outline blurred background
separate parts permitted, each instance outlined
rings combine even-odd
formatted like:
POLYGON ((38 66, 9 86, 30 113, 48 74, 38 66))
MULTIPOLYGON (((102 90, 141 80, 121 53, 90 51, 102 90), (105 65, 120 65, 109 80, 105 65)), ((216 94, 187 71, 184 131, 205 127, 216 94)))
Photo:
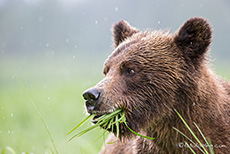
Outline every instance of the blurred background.
MULTIPOLYGON (((93 131, 68 143, 68 139, 74 134, 66 136, 69 131, 85 118, 84 101, 82 97, 82 92, 86 89, 94 85, 103 78, 102 71, 104 61, 110 54, 113 50, 112 44, 111 29, 112 24, 122 19, 126 20, 132 25, 142 30, 151 29, 170 29, 173 34, 188 18, 196 16, 202 16, 206 18, 211 22, 214 32, 213 42, 211 46, 210 59, 211 65, 217 74, 226 79, 230 79, 230 52, 229 48, 230 38, 230 0, 195 0, 191 1, 175 0, 148 0, 142 1, 134 0, 130 1, 126 0, 18 0, 0 0, 0 153, 5 150, 9 153, 56 153, 53 146, 50 138, 38 113, 32 103, 34 103, 46 123, 56 145, 58 152, 64 154, 78 153, 91 154, 98 153, 104 141, 103 137, 99 138, 104 131, 98 129, 93 131), (24 85, 25 89, 21 86, 20 81, 24 85)), ((90 126, 90 122, 87 122, 80 130, 90 126)))

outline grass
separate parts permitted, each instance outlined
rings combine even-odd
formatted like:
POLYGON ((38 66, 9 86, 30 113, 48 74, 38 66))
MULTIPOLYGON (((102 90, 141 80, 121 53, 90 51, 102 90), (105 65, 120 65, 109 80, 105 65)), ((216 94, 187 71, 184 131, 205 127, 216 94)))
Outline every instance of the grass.
MULTIPOLYGON (((115 141, 114 142, 110 142, 107 144, 112 144, 116 142, 119 138, 120 132, 120 124, 124 123, 127 128, 133 133, 136 135, 140 136, 144 138, 150 139, 154 139, 155 138, 148 137, 140 134, 132 130, 128 125, 126 121, 125 114, 123 110, 121 109, 117 109, 117 110, 111 113, 107 114, 105 114, 97 118, 97 122, 93 125, 84 130, 83 130, 76 134, 72 137, 71 137, 69 141, 70 141, 75 138, 79 137, 94 129, 95 128, 100 127, 104 129, 105 131, 107 130, 111 130, 112 133, 114 129, 116 126, 116 134, 117 136, 115 141)), ((72 132, 78 128, 91 117, 92 117, 96 116, 92 114, 87 117, 73 129, 66 135, 73 133, 72 132)))
MULTIPOLYGON (((116 142, 119 137, 120 127, 119 129, 120 124, 124 123, 127 128, 133 133, 144 138, 151 139, 155 139, 145 136, 141 135, 134 131, 130 128, 129 127, 126 121, 125 114, 123 110, 121 109, 119 109, 111 113, 102 115, 102 116, 96 118, 97 122, 93 125, 79 132, 70 138, 69 141, 73 140, 74 138, 78 138, 83 135, 98 127, 100 127, 104 129, 106 132, 106 130, 110 130, 112 133, 114 129, 115 126, 116 128, 116 132, 117 136, 115 141, 107 143, 108 144, 112 144, 116 142)), ((192 129, 191 129, 183 118, 176 109, 174 109, 176 113, 180 118, 188 130, 192 135, 199 146, 195 146, 199 149, 199 151, 204 154, 209 154, 209 153, 201 142, 198 138, 194 133, 192 129)), ((195 126, 197 130, 198 130, 209 149, 210 153, 210 154, 214 154, 214 151, 210 141, 209 143, 195 122, 194 124, 195 126)), ((92 117, 97 116, 92 114, 86 117, 86 118, 70 131, 67 135, 71 134, 72 133, 81 126, 88 120, 92 117)), ((174 127, 173 129, 175 130, 183 136, 190 142, 194 145, 197 145, 192 139, 187 136, 182 132, 176 128, 174 127)), ((185 141, 185 143, 189 149, 190 149, 193 154, 197 154, 196 153, 193 149, 188 142, 185 141)))
MULTIPOLYGON (((209 154, 209 153, 201 142, 199 138, 198 140, 198 138, 191 129, 188 125, 183 118, 176 109, 174 109, 176 113, 180 118, 186 127, 192 135, 196 141, 196 142, 200 145, 196 147, 200 150, 201 153, 205 154, 209 154)), ((210 142, 207 141, 207 140, 195 122, 194 123, 194 124, 197 129, 201 135, 203 139, 208 147, 210 152, 210 154, 214 154, 214 151, 212 146, 210 142)), ((190 141, 193 145, 197 145, 196 144, 193 140, 188 137, 182 132, 176 128, 174 127, 173 129, 175 130, 190 141)), ((186 142, 185 143, 191 151, 194 154, 195 154, 195 152, 190 145, 186 142)))
POLYGON ((3 148, 1 154, 6 154, 10 153, 11 154, 16 154, 16 153, 11 147, 7 146, 3 148))
MULTIPOLYGON (((119 109, 109 114, 105 114, 96 119, 97 121, 95 124, 79 132, 70 138, 69 141, 74 140, 72 139, 77 138, 87 133, 95 128, 100 127, 104 129, 105 131, 107 130, 111 130, 112 133, 114 129, 114 127, 116 127, 117 137, 115 141, 107 143, 108 144, 112 144, 116 142, 119 137, 120 128, 119 127, 120 124, 124 123, 127 128, 133 133, 144 138, 151 139, 155 139, 145 136, 141 135, 134 131, 130 128, 129 127, 126 121, 125 114, 123 110, 121 109, 119 109)), ((176 113, 180 118, 190 133, 191 133, 195 140, 199 145, 200 146, 196 146, 199 150, 201 153, 205 154, 209 154, 209 153, 201 142, 198 138, 194 133, 192 129, 191 129, 183 118, 176 109, 174 109, 176 113)), ((198 130, 209 149, 210 153, 210 154, 214 154, 214 151, 210 141, 209 143, 207 140, 200 129, 199 128, 195 122, 194 124, 195 126, 197 130, 198 130)), ((70 131, 67 135, 71 134, 72 133, 81 126, 88 120, 92 117, 96 116, 92 114, 92 115, 87 116, 86 118, 70 131)), ((190 142, 194 145, 197 145, 192 139, 187 136, 182 132, 176 128, 174 127, 173 129, 175 130, 183 136, 190 142)), ((196 154, 192 147, 185 141, 185 143, 189 149, 190 149, 193 154, 196 154)))
POLYGON ((55 151, 53 152, 52 150, 52 153, 60 154, 59 153, 57 149, 53 138, 47 124, 46 123, 40 112, 37 107, 34 103, 32 97, 31 99, 30 95, 25 87, 19 78, 17 78, 19 82, 24 90, 30 101, 37 113, 45 128, 47 132, 52 144, 55 151))
MULTIPOLYGON (((72 56, 68 57, 63 56, 63 58, 59 57, 52 61, 53 57, 24 60, 18 57, 0 57, 0 69, 1 73, 0 80, 0 154, 5 151, 6 154, 11 153, 8 148, 12 149, 16 153, 49 153, 55 152, 51 141, 46 129, 37 112, 31 103, 30 99, 16 78, 19 77, 21 81, 27 90, 34 103, 40 112, 53 138, 59 153, 84 153, 82 154, 98 153, 103 143, 103 139, 99 139, 96 143, 91 144, 90 140, 97 138, 101 131, 96 128, 97 133, 87 133, 84 137, 69 143, 67 143, 68 139, 65 135, 72 127, 74 123, 80 122, 85 112, 84 105, 84 100, 82 97, 82 92, 86 89, 95 84, 102 78, 101 71, 101 66, 92 68, 93 61, 87 62, 78 61, 77 58, 72 59, 72 56), (82 69, 82 65, 85 65, 84 69, 82 69), (90 71, 95 69, 99 71, 90 71)), ((86 121, 84 128, 88 127, 91 123, 86 121)), ((94 60, 98 62, 98 58, 94 60)), ((103 64, 103 61, 99 62, 103 64)))

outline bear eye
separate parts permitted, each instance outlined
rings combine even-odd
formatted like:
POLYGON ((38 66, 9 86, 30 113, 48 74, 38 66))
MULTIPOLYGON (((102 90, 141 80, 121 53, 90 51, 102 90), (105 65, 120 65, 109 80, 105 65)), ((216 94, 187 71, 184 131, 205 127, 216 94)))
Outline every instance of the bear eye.
POLYGON ((135 75, 136 71, 132 68, 126 68, 125 71, 124 71, 127 76, 131 76, 135 75))
POLYGON ((105 67, 103 71, 103 74, 106 75, 109 71, 110 68, 109 67, 105 67))

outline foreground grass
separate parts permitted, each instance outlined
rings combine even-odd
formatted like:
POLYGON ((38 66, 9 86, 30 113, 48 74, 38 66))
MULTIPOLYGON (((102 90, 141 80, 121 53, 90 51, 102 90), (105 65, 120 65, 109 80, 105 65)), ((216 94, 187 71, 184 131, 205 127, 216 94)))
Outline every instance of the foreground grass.
MULTIPOLYGON (((2 91, 0 95, 1 100, 0 115, 1 119, 0 120, 0 152, 2 148, 8 146, 15 150, 17 154, 18 153, 26 152, 37 153, 44 153, 45 151, 50 152, 52 149, 52 145, 50 139, 42 122, 36 111, 30 103, 27 97, 22 90, 14 89, 2 91), (10 92, 10 97, 7 96, 10 92)), ((48 91, 38 90, 30 90, 32 97, 35 101, 34 101, 43 116, 43 117, 47 124, 51 134, 56 144, 58 150, 62 153, 71 153, 77 151, 86 151, 86 153, 94 152, 99 150, 101 146, 102 142, 98 142, 91 144, 89 141, 99 136, 94 133, 88 133, 85 137, 70 143, 67 143, 68 139, 65 135, 74 124, 82 120, 82 116, 84 113, 83 100, 73 92, 79 91, 70 85, 59 85, 59 88, 54 88, 52 92, 48 91), (63 93, 63 89, 67 90, 63 93)), ((91 125, 89 121, 85 127, 91 125)))
MULTIPOLYGON (((193 131, 183 118, 180 114, 175 108, 174 110, 180 118, 188 130, 192 135, 194 139, 195 139, 199 146, 197 146, 197 147, 201 153, 205 154, 209 154, 209 153, 201 142, 199 138, 195 135, 193 131)), ((202 137, 205 142, 206 145, 204 146, 208 146, 208 148, 210 152, 210 154, 214 154, 214 151, 212 146, 210 140, 208 141, 205 136, 204 136, 202 131, 200 129, 194 121, 193 123, 196 127, 197 131, 198 130, 202 137)), ((172 128, 175 130, 187 139, 194 145, 196 145, 196 144, 192 139, 187 136, 182 132, 176 128, 174 127, 172 128)), ((191 151, 194 154, 196 154, 194 150, 188 143, 188 142, 185 141, 185 143, 191 151)))
MULTIPOLYGON (((5 60, 0 58, 0 71, 1 69, 0 83, 0 153, 13 153, 8 150, 12 150, 16 153, 51 153, 55 151, 45 128, 38 114, 24 90, 17 79, 18 76, 27 90, 34 103, 37 107, 46 123, 60 154, 69 153, 82 153, 86 154, 94 153, 98 153, 103 143, 102 138, 93 144, 91 141, 96 139, 102 133, 98 130, 95 130, 99 133, 90 133, 81 138, 70 143, 68 143, 68 137, 64 135, 77 123, 83 119, 85 111, 84 106, 84 100, 82 97, 82 92, 89 87, 96 83, 100 78, 100 70, 97 72, 94 71, 88 72, 82 69, 82 65, 78 65, 79 61, 71 61, 72 59, 65 60, 62 64, 59 60, 52 62, 45 62, 43 61, 36 63, 32 59, 29 63, 22 61, 7 59, 5 60), (87 73, 90 76, 86 76, 87 73)), ((88 121, 83 128, 92 125, 88 121)), ((86 65, 85 68, 91 70, 90 66, 86 65)))

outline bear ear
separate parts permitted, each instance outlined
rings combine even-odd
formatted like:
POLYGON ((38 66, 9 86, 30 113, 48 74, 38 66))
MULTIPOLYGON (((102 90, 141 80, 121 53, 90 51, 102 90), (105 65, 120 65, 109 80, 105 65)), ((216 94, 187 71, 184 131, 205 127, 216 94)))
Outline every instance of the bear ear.
POLYGON ((209 46, 211 42, 212 36, 212 30, 210 24, 204 18, 196 17, 194 18, 192 18, 185 22, 184 24, 179 30, 175 37, 175 42, 180 50, 183 52, 184 56, 190 58, 191 61, 192 59, 192 62, 196 62, 199 57, 203 57, 202 55, 207 51, 209 46))
POLYGON ((123 41, 127 38, 138 32, 139 31, 135 28, 129 25, 129 23, 123 20, 120 21, 114 24, 112 28, 113 40, 114 46, 115 48, 123 41))

